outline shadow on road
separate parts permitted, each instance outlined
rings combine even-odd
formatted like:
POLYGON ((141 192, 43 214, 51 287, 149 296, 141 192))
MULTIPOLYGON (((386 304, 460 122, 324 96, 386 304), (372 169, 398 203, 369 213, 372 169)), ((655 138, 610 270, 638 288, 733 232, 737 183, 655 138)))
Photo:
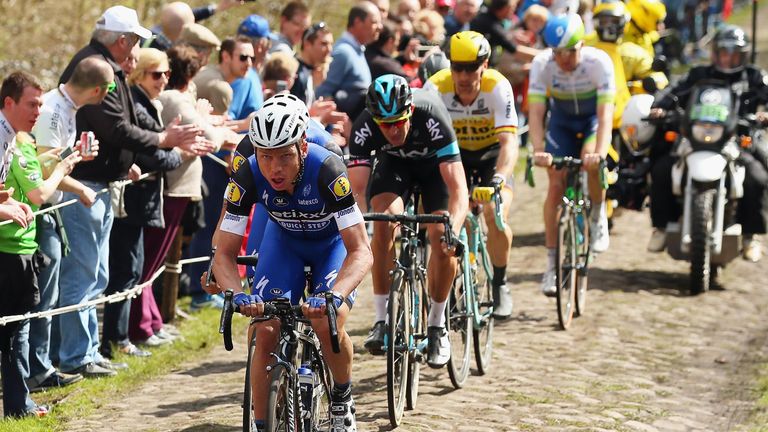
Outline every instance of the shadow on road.
POLYGON ((544 235, 543 231, 531 233, 521 234, 514 233, 513 240, 512 248, 521 247, 541 247, 544 243, 544 235))
MULTIPOLYGON (((236 404, 240 407, 243 395, 242 391, 238 391, 214 397, 206 397, 188 400, 183 402, 168 404, 162 404, 158 405, 158 411, 151 414, 156 417, 168 417, 175 414, 182 413, 195 412, 204 408, 208 408, 212 406, 223 405, 231 405, 236 404)), ((233 412, 233 415, 240 415, 242 411, 238 410, 233 412)))
POLYGON ((657 295, 684 297, 688 295, 687 291, 689 283, 688 274, 676 272, 645 270, 606 269, 602 268, 589 268, 589 290, 615 291, 634 292, 645 291, 657 295))
POLYGON ((239 371, 246 367, 246 360, 232 360, 228 361, 224 361, 208 362, 200 365, 192 369, 181 372, 181 374, 195 377, 206 376, 216 374, 224 374, 239 371))
POLYGON ((243 428, 237 427, 224 425, 213 423, 206 423, 204 424, 196 425, 191 427, 179 430, 179 432, 230 432, 241 431, 243 428))

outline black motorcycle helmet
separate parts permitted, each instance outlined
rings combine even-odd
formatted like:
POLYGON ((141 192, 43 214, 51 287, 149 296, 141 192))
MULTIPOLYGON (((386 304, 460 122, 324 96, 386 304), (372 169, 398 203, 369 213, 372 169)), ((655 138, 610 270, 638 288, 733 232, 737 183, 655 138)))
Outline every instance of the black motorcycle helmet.
POLYGON ((740 27, 733 25, 724 25, 716 33, 712 41, 712 62, 714 67, 719 71, 728 74, 739 72, 744 69, 748 61, 750 46, 750 41, 747 35, 740 27))
POLYGON ((450 62, 446 56, 442 51, 436 51, 423 60, 418 69, 418 76, 424 84, 433 74, 439 71, 450 67, 450 62))

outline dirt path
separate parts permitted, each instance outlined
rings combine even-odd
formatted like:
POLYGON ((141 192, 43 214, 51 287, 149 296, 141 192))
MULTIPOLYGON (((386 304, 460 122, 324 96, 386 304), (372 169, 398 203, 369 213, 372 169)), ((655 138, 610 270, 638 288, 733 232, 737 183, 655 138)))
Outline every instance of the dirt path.
MULTIPOLYGON (((538 287, 545 252, 539 219, 542 187, 535 190, 520 185, 512 219, 516 233, 509 269, 514 286, 515 319, 496 328, 493 372, 485 376, 471 376, 465 388, 454 392, 445 370, 423 372, 418 408, 406 414, 401 431, 559 431, 568 430, 655 431, 735 431, 750 413, 754 368, 766 358, 768 294, 768 260, 753 265, 738 259, 725 270, 721 280, 728 289, 693 298, 683 295, 680 290, 687 285, 687 266, 664 255, 644 252, 650 224, 646 213, 624 213, 617 222, 609 253, 599 257, 591 273, 587 315, 576 320, 570 331, 558 331, 554 301, 539 294, 538 287)), ((122 400, 107 402, 97 415, 70 423, 66 430, 165 431, 239 431, 245 358, 242 339, 231 354, 218 347, 210 355, 146 385, 122 400)), ((354 377, 360 431, 388 430, 384 359, 370 356, 361 349, 372 315, 369 281, 365 283, 349 325, 356 349, 354 377)))

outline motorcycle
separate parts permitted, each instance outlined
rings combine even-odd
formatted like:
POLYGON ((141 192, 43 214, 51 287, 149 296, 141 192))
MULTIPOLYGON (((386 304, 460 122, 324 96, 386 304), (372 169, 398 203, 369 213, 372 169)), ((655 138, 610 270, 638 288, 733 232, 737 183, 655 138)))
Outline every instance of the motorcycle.
POLYGON ((745 101, 741 99, 744 89, 742 83, 732 85, 719 81, 708 81, 697 84, 692 90, 687 110, 677 109, 668 112, 660 121, 664 123, 680 125, 679 129, 682 135, 677 141, 675 151, 679 159, 672 168, 672 183, 673 193, 682 200, 682 214, 679 221, 667 225, 666 248, 672 259, 690 261, 690 293, 694 295, 707 291, 714 286, 716 277, 721 268, 741 254, 742 245, 741 225, 735 222, 736 207, 744 192, 745 168, 736 163, 742 147, 748 146, 759 131, 755 116, 751 115, 740 118, 738 110, 745 101))

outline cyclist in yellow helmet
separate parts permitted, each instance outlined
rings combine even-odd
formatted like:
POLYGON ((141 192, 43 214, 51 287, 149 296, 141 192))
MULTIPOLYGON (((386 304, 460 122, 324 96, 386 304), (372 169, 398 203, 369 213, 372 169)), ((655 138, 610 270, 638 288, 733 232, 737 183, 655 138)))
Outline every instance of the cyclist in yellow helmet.
MULTIPOLYGON (((511 84, 501 73, 487 66, 491 50, 488 40, 480 33, 473 31, 464 31, 454 34, 450 39, 448 49, 450 67, 437 72, 425 83, 424 88, 438 93, 449 111, 457 138, 468 187, 472 179, 477 179, 475 185, 500 187, 503 202, 510 203, 513 196, 512 184, 513 172, 518 156, 518 142, 516 132, 518 122, 511 84)), ((512 240, 512 231, 508 224, 503 230, 496 226, 493 204, 484 207, 484 214, 488 228, 488 248, 493 268, 494 317, 501 319, 510 318, 513 308, 512 299, 506 278, 506 267, 512 240)), ((510 205, 505 205, 502 216, 506 221, 510 205)), ((489 197, 474 196, 484 200, 489 197)))

